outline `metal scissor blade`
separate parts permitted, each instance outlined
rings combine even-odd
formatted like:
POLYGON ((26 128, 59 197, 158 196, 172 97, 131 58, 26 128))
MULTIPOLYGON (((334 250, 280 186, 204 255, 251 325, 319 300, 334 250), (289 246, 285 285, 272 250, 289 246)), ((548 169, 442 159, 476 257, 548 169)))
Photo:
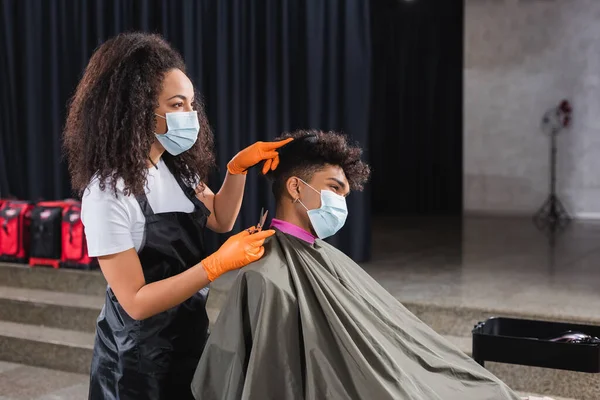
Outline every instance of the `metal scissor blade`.
POLYGON ((267 218, 268 210, 265 211, 264 208, 261 208, 261 216, 258 223, 256 227, 258 232, 262 231, 262 227, 263 228, 267 218))

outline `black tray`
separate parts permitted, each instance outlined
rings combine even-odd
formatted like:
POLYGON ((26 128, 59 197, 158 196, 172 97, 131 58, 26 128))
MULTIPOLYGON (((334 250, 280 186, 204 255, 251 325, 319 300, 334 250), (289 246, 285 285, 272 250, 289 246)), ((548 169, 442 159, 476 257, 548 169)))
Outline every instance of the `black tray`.
POLYGON ((600 337, 600 326, 583 325, 508 318, 490 318, 484 322, 480 322, 472 331, 472 349, 473 357, 481 366, 486 361, 524 365, 592 373, 600 373, 600 345, 596 344, 552 342, 544 338, 558 337, 567 331, 578 331, 596 337, 600 337))

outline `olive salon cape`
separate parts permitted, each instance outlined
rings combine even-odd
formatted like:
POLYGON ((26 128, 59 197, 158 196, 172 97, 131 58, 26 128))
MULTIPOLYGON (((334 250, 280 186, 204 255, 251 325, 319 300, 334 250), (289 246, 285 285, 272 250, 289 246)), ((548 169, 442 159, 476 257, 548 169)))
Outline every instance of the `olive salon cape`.
POLYGON ((318 400, 356 399, 367 400, 406 399, 417 400, 521 400, 512 390, 490 373, 435 332, 411 313, 345 254, 318 238, 313 245, 278 230, 265 244, 266 252, 262 259, 240 270, 207 343, 192 382, 192 391, 196 400, 290 400, 295 399, 318 400))

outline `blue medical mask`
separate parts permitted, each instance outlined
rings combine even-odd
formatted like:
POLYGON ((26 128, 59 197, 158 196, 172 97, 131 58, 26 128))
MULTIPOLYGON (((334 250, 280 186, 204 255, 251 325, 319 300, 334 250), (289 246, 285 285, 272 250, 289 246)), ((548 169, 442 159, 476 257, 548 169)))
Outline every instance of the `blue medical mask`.
POLYGON ((196 143, 200 127, 196 111, 189 112, 178 112, 166 113, 166 117, 156 114, 159 117, 166 119, 167 128, 167 132, 163 134, 155 134, 156 137, 163 146, 167 152, 174 156, 176 156, 190 149, 196 143))
POLYGON ((335 234, 344 226, 348 213, 345 197, 339 195, 329 190, 321 190, 320 192, 298 177, 301 181, 321 196, 321 206, 316 209, 310 210, 298 199, 300 203, 307 211, 310 221, 315 232, 320 239, 324 239, 335 234))

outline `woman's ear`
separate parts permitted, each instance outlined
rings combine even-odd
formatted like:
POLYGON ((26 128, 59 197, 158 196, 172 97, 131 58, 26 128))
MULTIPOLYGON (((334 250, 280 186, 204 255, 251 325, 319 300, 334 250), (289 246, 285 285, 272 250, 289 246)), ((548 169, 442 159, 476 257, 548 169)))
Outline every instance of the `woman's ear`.
POLYGON ((296 177, 291 177, 287 179, 286 184, 286 189, 287 193, 294 202, 295 202, 299 199, 300 195, 300 190, 299 179, 296 177))
POLYGON ((155 129, 154 133, 159 134, 163 134, 167 132, 166 116, 160 115, 162 111, 158 108, 154 111, 155 125, 155 129))

